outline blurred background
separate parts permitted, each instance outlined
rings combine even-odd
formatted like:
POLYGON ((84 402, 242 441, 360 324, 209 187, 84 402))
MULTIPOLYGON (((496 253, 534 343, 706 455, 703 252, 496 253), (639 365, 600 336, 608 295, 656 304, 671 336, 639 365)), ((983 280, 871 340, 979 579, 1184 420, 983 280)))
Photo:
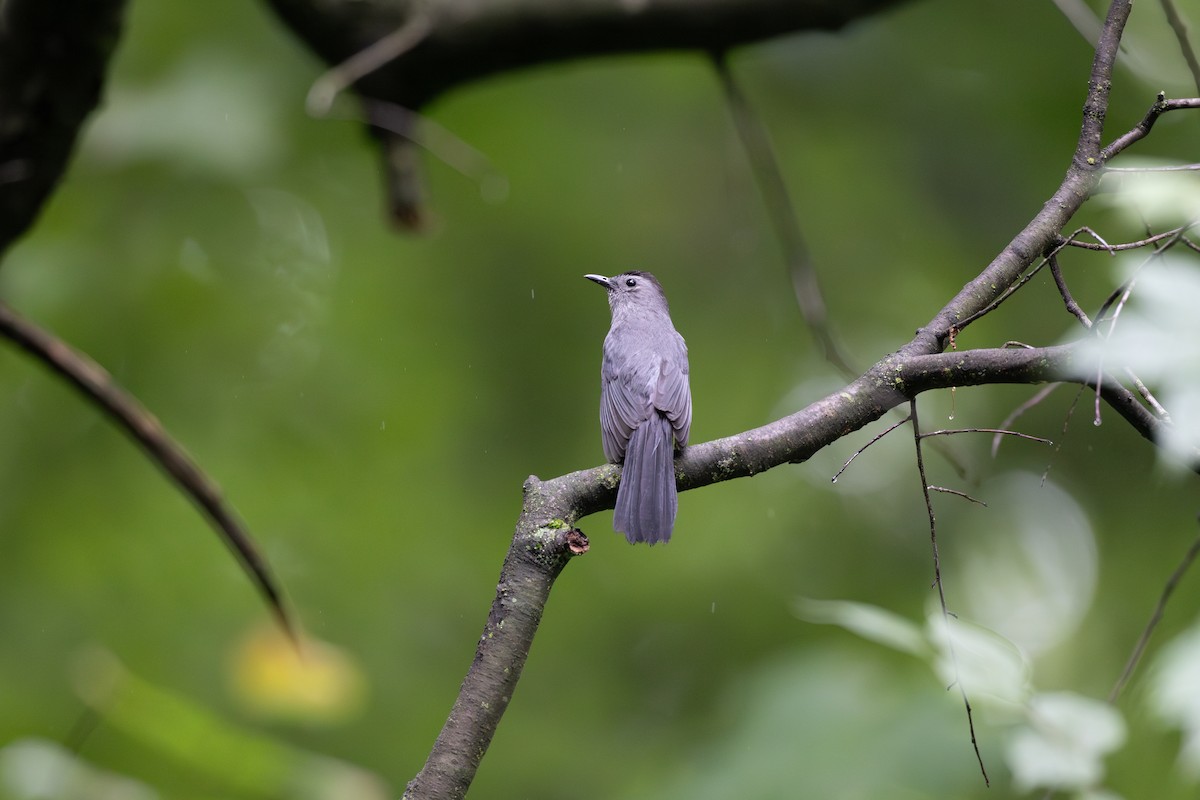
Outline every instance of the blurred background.
MULTIPOLYGON (((386 223, 377 153, 358 123, 306 117, 303 98, 323 68, 260 4, 216 0, 206 4, 133 2, 102 110, 91 122, 64 184, 0 272, 0 292, 13 307, 92 355, 150 408, 221 485, 263 547, 306 629, 323 643, 304 667, 293 663, 250 583, 204 521, 127 439, 64 384, 9 346, 0 356, 0 791, 7 797, 396 797, 423 763, 471 660, 530 473, 547 478, 602 463, 597 414, 600 346, 610 320, 603 293, 581 275, 647 268, 660 277, 690 351, 695 443, 750 429, 806 406, 845 383, 812 345, 711 64, 698 54, 663 54, 568 63, 502 76, 451 93, 424 112, 491 159, 504 192, 426 157, 433 225, 425 236, 399 234, 386 223)), ((995 788, 985 789, 939 638, 928 529, 907 428, 874 445, 834 484, 834 472, 891 419, 850 435, 809 462, 686 493, 669 547, 629 547, 604 512, 581 521, 593 547, 559 578, 519 688, 477 777, 472 796, 526 798, 1014 797, 1047 785, 1153 798, 1195 797, 1200 664, 1194 656, 1200 575, 1184 578, 1116 715, 1100 709, 1172 572, 1197 534, 1197 479, 1171 468, 1109 409, 1094 427, 1090 397, 1063 386, 1015 425, 1056 445, 1007 439, 993 459, 987 434, 947 440, 956 462, 929 456, 930 480, 989 503, 935 496, 948 606, 1000 655, 975 671, 964 626, 959 676, 975 707, 979 745, 995 788), (1035 697, 1066 698, 1102 720, 1047 734, 1026 709, 1035 697)), ((863 369, 901 345, 1002 248, 1058 185, 1075 144, 1092 49, 1052 4, 926 0, 830 35, 793 36, 734 52, 731 68, 772 135, 841 340, 863 369)), ((1135 10, 1109 116, 1109 139, 1137 123, 1159 89, 1178 97, 1196 94, 1157 3, 1135 10)), ((957 341, 960 348, 1059 342, 1076 328, 1045 273, 957 341)), ((926 427, 995 427, 1038 390, 1020 386, 967 389, 920 398, 926 427)), ((1072 252, 1062 262, 1080 303, 1092 312, 1116 283, 1113 258, 1072 252)), ((1167 115, 1136 152, 1195 161, 1196 118, 1167 115)), ((1113 241, 1141 234, 1108 208, 1087 209, 1082 219, 1113 241)))

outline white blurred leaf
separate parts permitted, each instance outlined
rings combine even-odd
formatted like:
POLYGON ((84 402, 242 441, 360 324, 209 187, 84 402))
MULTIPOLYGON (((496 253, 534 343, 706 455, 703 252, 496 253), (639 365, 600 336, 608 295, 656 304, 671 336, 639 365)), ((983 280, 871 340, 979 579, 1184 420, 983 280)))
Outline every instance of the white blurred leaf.
POLYGON ((960 684, 971 698, 988 698, 1011 704, 1022 704, 1029 693, 1029 665, 1020 650, 1009 640, 989 629, 953 617, 945 618, 939 608, 929 613, 928 622, 929 637, 938 650, 934 666, 940 680, 947 686, 960 684))
POLYGON ((1200 625, 1193 625, 1190 629, 1179 635, 1167 645, 1157 659, 1150 680, 1150 705, 1156 715, 1164 722, 1180 729, 1183 737, 1179 757, 1180 763, 1193 779, 1200 778, 1200 625))
MULTIPOLYGON (((1200 313, 1200 259, 1172 251, 1137 270, 1131 298, 1108 336, 1088 337, 1082 342, 1079 375, 1092 378, 1100 368, 1124 378, 1120 371, 1127 366, 1152 388, 1171 416, 1166 436, 1160 443, 1169 451, 1186 460, 1193 458, 1200 443, 1200 313)), ((1131 274, 1143 261, 1125 263, 1125 274, 1131 274)))
POLYGON ((1147 169, 1152 171, 1129 173, 1111 173, 1105 176, 1105 189, 1113 190, 1096 196, 1096 200, 1113 208, 1126 217, 1128 222, 1141 230, 1148 225, 1156 231, 1190 222, 1200 217, 1200 173, 1189 170, 1163 170, 1180 163, 1158 159, 1144 158, 1131 158, 1121 162, 1121 169, 1147 169))
POLYGON ((798 598, 793 609, 798 617, 812 623, 837 625, 866 639, 902 652, 925 658, 930 655, 930 648, 920 628, 911 621, 880 607, 850 601, 798 598))
POLYGON ((1017 731, 1009 742, 1006 755, 1018 791, 1027 791, 1034 788, 1049 788, 1067 790, 1083 790, 1096 785, 1104 775, 1103 757, 1120 747, 1126 739, 1126 727, 1123 719, 1117 711, 1105 703, 1068 692, 1035 694, 1029 701, 1028 724, 1017 731))
POLYGON ((144 800, 157 800, 158 794, 148 786, 125 776, 101 770, 87 763, 58 743, 34 738, 12 741, 0 749, 0 796, 14 800, 144 800))
POLYGON ((1122 796, 1110 791, 1103 789, 1089 789, 1080 792, 1075 796, 1075 800, 1123 800, 1122 796))
POLYGON ((259 71, 227 54, 195 53, 183 59, 156 82, 138 89, 118 88, 110 91, 103 109, 89 129, 82 145, 88 157, 111 162, 157 160, 242 177, 247 173, 278 162, 288 137, 278 134, 277 95, 259 71))
POLYGON ((1017 472, 989 481, 980 493, 988 499, 989 509, 979 515, 955 585, 963 586, 967 616, 1015 643, 1031 658, 1062 641, 1074 631, 1093 602, 1099 561, 1092 526, 1080 506, 1061 488, 1034 475, 1017 472))

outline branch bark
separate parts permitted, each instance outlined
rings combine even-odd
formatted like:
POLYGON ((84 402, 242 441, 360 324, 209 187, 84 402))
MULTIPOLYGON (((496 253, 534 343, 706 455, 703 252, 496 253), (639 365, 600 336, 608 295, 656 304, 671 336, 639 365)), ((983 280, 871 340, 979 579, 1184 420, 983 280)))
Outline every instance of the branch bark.
MULTIPOLYGON (((902 349, 886 357, 845 388, 792 415, 753 430, 690 447, 676 461, 678 488, 684 490, 758 473, 779 465, 804 461, 824 447, 881 416, 894 407, 927 390, 993 383, 1035 383, 1059 380, 1080 382, 1073 346, 941 352, 947 344, 972 321, 995 309, 1039 257, 1053 249, 1063 228, 1095 190, 1102 170, 1101 144, 1113 69, 1123 30, 1131 9, 1131 0, 1113 0, 1093 60, 1076 149, 1061 186, 1034 217, 977 277, 965 285, 902 349)), ((525 614, 533 623, 518 621, 520 641, 506 640, 505 647, 517 647, 512 668, 489 686, 484 666, 494 637, 514 608, 505 601, 505 586, 511 582, 512 565, 522 560, 539 566, 540 576, 529 579, 541 604, 567 560, 559 556, 542 565, 525 557, 532 545, 556 530, 570 530, 581 517, 613 506, 621 469, 616 465, 606 465, 541 482, 535 476, 526 481, 524 507, 480 645, 455 706, 424 767, 409 785, 404 798, 463 798, 494 733, 501 709, 508 703, 531 643, 542 606, 525 614), (489 710, 477 725, 459 714, 476 706, 489 710)), ((1153 439, 1163 425, 1117 382, 1104 378, 1101 394, 1142 435, 1153 439)))
POLYGON ((903 0, 641 0, 633 4, 624 0, 410 0, 268 0, 268 4, 304 43, 332 66, 343 62, 409 23, 417 14, 425 16, 428 30, 420 42, 356 83, 358 93, 417 109, 450 88, 499 73, 547 62, 618 53, 670 49, 721 50, 803 30, 836 30, 855 20, 898 4, 903 0))

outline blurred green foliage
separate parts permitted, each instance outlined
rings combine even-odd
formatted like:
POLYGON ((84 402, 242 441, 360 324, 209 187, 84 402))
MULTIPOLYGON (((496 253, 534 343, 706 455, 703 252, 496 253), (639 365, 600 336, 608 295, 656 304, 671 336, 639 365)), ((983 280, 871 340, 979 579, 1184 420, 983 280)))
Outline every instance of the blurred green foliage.
MULTIPOLYGON (((487 200, 474 180, 427 159, 435 230, 425 237, 400 236, 384 223, 377 155, 357 124, 306 118, 303 97, 323 67, 255 3, 209 3, 134 3, 107 96, 66 179, 32 234, 5 259, 0 288, 6 301, 92 355, 147 404, 217 480, 260 540, 309 632, 336 647, 364 692, 347 714, 276 720, 235 690, 241 644, 267 617, 256 594, 202 519, 96 411, 20 353, 0 350, 0 553, 0 743, 67 736, 86 713, 75 676, 96 645, 110 651, 145 686, 244 736, 354 764, 400 790, 423 762, 472 656, 529 473, 549 477, 600 463, 597 368, 609 312, 583 273, 648 268, 661 277, 690 348, 697 442, 759 426, 840 386, 808 337, 711 67, 697 54, 663 54, 555 65, 489 80, 448 95, 425 113, 485 154, 509 182, 506 197, 487 200)), ((831 474, 880 427, 853 434, 808 463, 682 495, 675 541, 655 550, 628 547, 602 513, 581 523, 594 545, 559 579, 522 682, 472 790, 479 798, 1012 797, 1003 748, 1013 720, 983 712, 979 742, 997 788, 983 789, 958 696, 913 658, 795 616, 797 597, 854 599, 923 620, 932 576, 927 523, 905 430, 871 447, 835 485, 831 474)), ((1074 145, 1091 49, 1050 4, 929 1, 829 34, 792 37, 736 52, 732 68, 771 131, 840 336, 864 366, 901 344, 998 251, 1058 184, 1074 145)), ((1075 500, 1095 537, 1094 593, 1033 665, 1036 685, 1102 698, 1118 675, 1162 587, 1196 530, 1196 482, 1160 467, 1154 451, 1109 411, 1095 428, 1086 397, 1062 434, 1075 389, 1066 386, 1020 420, 1019 429, 1062 442, 1059 449, 1006 440, 993 461, 986 436, 950 442, 967 475, 934 457, 930 480, 981 496, 1043 472, 1075 500)), ((243 785, 173 761, 153 740, 101 720, 82 741, 83 760, 175 798, 255 795, 243 785)), ((1108 763, 1107 785, 1129 797, 1193 797, 1196 787, 1173 768, 1178 738, 1144 710, 1144 683, 1134 682, 1125 701, 1129 741, 1108 763)), ((1120 71, 1109 119, 1110 136, 1135 124, 1158 91, 1193 94, 1156 5, 1136 10, 1127 42, 1141 72, 1120 71)), ((1002 506, 984 509, 945 495, 935 498, 951 609, 971 609, 970 568, 1020 521, 1002 506)), ((1073 327, 1046 274, 959 339, 959 348, 1059 341, 1073 327)), ((990 387, 921 398, 925 424, 995 426, 1034 392, 1030 387, 990 387)), ((1095 308, 1114 280, 1102 256, 1069 254, 1063 264, 1084 307, 1095 308)), ((1138 152, 1195 159, 1196 119, 1168 115, 1138 152)), ((1180 634, 1200 603, 1200 577, 1181 585, 1155 642, 1180 634)), ((1086 221, 1120 240, 1120 219, 1089 209, 1086 221)))

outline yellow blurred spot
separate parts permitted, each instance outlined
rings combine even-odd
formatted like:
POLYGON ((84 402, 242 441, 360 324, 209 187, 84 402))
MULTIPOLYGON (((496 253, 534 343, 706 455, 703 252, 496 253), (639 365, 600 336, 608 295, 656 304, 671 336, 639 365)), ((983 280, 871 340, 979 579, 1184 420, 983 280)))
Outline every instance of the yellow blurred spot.
POLYGON ((303 638, 299 649, 276 628, 263 626, 252 630, 231 650, 230 677, 234 694, 248 710, 260 715, 306 723, 330 724, 350 718, 361 709, 365 693, 365 681, 352 656, 334 645, 307 637, 303 638))

